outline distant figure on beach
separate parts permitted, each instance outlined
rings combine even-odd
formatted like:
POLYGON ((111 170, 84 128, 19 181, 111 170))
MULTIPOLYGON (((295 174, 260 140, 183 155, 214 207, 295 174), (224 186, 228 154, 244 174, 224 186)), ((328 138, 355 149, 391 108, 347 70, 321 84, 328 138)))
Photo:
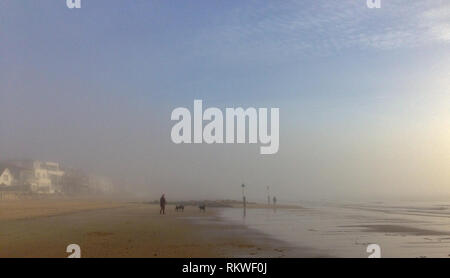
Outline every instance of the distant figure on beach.
POLYGON ((201 211, 206 212, 206 205, 204 204, 203 204, 199 205, 200 212, 201 211))
POLYGON ((179 204, 181 205, 176 205, 175 210, 178 212, 180 209, 183 213, 184 211, 184 205, 179 204))
POLYGON ((160 199, 160 214, 165 214, 165 207, 166 203, 165 194, 163 194, 160 199))
POLYGON ((273 200, 273 204, 275 207, 277 200, 275 196, 274 195, 273 200))

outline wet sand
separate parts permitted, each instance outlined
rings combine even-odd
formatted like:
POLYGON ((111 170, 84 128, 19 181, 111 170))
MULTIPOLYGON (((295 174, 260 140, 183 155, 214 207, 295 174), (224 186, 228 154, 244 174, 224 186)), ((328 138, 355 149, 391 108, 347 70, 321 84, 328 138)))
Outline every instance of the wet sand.
POLYGON ((0 202, 0 257, 53 257, 60 258, 67 257, 66 246, 74 243, 81 246, 81 257, 287 257, 310 256, 310 250, 295 248, 240 225, 230 224, 221 220, 217 215, 217 209, 207 209, 206 213, 200 212, 197 207, 187 206, 184 212, 175 212, 174 206, 167 206, 166 215, 160 215, 158 205, 119 201, 93 200, 26 200, 0 202))
POLYGON ((450 232, 444 232, 440 231, 423 229, 401 225, 348 225, 344 226, 339 227, 352 228, 361 228, 363 232, 385 233, 390 234, 408 235, 421 236, 450 236, 450 232))
POLYGON ((302 209, 280 209, 276 210, 260 209, 249 209, 244 219, 240 209, 228 208, 220 211, 221 217, 230 222, 242 223, 251 228, 262 232, 274 238, 288 242, 293 246, 309 247, 319 252, 319 256, 326 254, 333 257, 344 257, 367 258, 369 254, 366 249, 369 244, 378 244, 381 248, 381 257, 386 258, 404 257, 409 258, 429 257, 434 258, 450 258, 450 206, 448 202, 430 201, 416 201, 402 202, 398 201, 389 203, 376 202, 358 203, 323 203, 317 202, 301 203, 306 207, 302 209))

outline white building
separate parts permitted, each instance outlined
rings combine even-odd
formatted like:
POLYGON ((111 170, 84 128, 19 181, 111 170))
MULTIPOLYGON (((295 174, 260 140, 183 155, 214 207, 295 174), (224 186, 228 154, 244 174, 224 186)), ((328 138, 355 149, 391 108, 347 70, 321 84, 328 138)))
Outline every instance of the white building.
POLYGON ((61 190, 61 184, 63 175, 64 177, 64 172, 60 170, 59 164, 54 162, 45 162, 29 160, 19 160, 15 161, 11 161, 10 163, 16 166, 21 168, 20 175, 18 183, 23 184, 29 185, 32 191, 38 193, 46 193, 50 194, 58 192, 61 190))
POLYGON ((0 167, 0 186, 12 186, 14 183, 14 178, 9 168, 2 166, 4 167, 0 167))
POLYGON ((39 179, 37 183, 40 189, 49 185, 48 192, 49 193, 61 192, 62 179, 64 175, 64 171, 60 170, 59 163, 53 162, 43 162, 35 161, 35 173, 41 174, 41 178, 39 179))

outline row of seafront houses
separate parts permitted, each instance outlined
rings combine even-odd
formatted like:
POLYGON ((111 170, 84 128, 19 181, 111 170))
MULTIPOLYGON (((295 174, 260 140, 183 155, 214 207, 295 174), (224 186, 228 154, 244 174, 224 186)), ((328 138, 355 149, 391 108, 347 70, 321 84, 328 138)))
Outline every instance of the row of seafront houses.
POLYGON ((69 169, 62 169, 58 163, 54 162, 46 162, 34 160, 11 160, 0 163, 0 199, 13 199, 24 195, 45 194, 54 194, 77 195, 97 193, 111 193, 115 190, 112 183, 108 178, 85 174, 85 173, 79 170, 69 169))

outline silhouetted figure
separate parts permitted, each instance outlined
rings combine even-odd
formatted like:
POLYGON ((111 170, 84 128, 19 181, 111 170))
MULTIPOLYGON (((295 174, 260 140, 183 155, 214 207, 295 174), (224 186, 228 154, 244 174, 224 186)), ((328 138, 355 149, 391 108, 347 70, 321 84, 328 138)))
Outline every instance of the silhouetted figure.
POLYGON ((165 207, 166 203, 165 194, 163 194, 160 199, 160 214, 165 214, 165 207))
POLYGON ((275 196, 273 198, 273 206, 275 212, 276 210, 276 204, 277 200, 275 196))
POLYGON ((175 210, 178 212, 180 209, 183 213, 184 211, 184 205, 176 205, 175 210))
POLYGON ((206 205, 204 204, 203 204, 199 205, 200 212, 201 211, 206 212, 206 205))

